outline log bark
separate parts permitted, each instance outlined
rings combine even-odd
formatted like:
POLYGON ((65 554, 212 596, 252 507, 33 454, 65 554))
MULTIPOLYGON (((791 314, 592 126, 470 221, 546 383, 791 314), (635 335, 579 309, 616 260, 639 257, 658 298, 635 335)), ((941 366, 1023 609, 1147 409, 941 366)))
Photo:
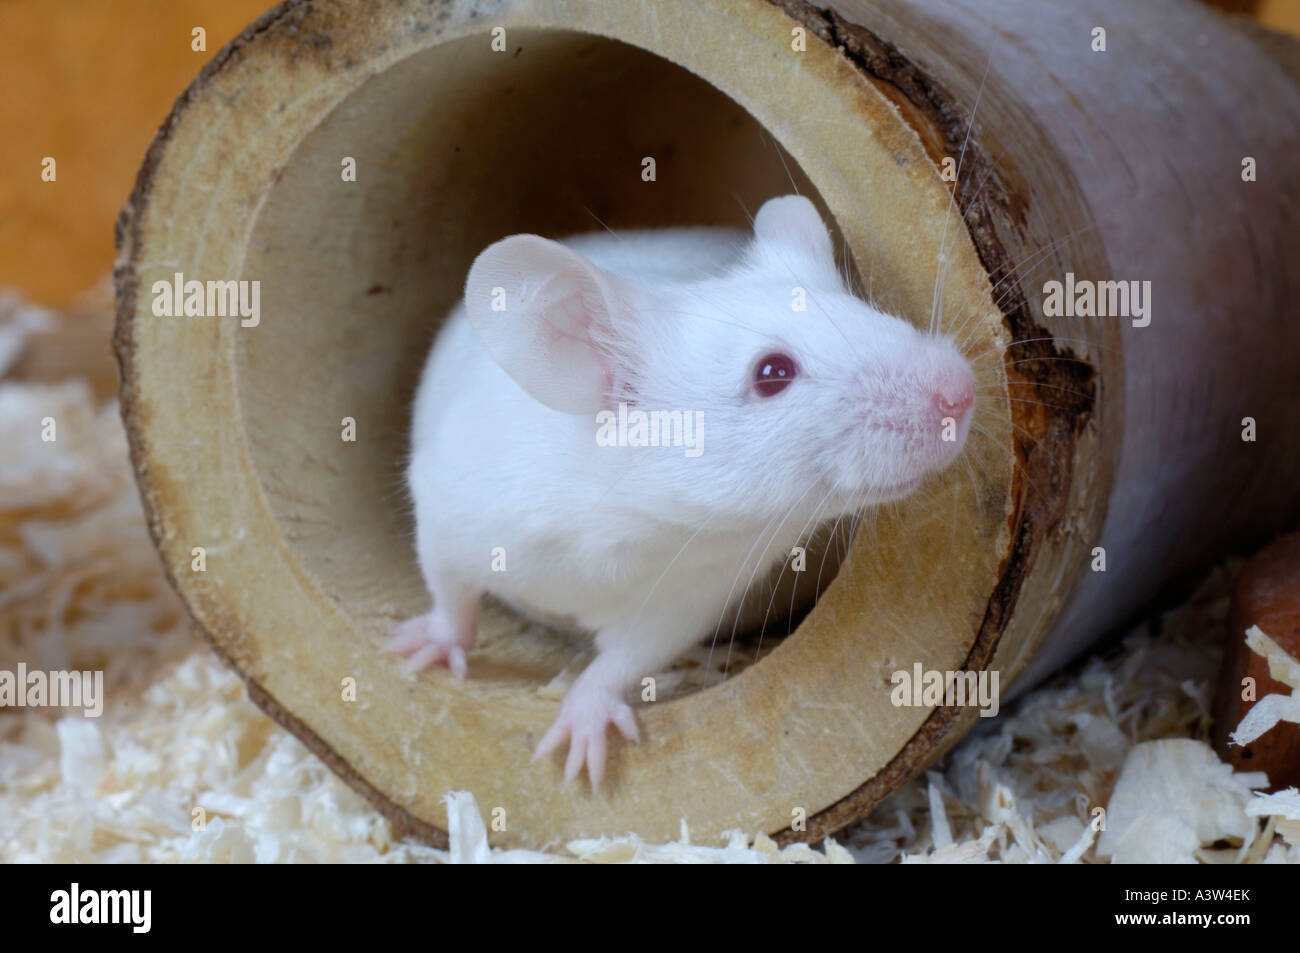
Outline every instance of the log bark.
POLYGON ((405 830, 442 843, 442 794, 464 788, 508 818, 493 843, 528 846, 627 830, 671 840, 682 818, 705 840, 735 827, 812 840, 843 827, 952 745, 979 717, 972 707, 893 705, 890 676, 897 670, 998 671, 1003 689, 1042 677, 1149 598, 1160 581, 1244 537, 1294 520, 1300 460, 1294 445, 1300 329, 1295 316, 1298 93, 1294 75, 1229 22, 1192 4, 943 0, 631 2, 303 3, 277 6, 220 54, 181 98, 153 144, 119 224, 117 343, 125 420, 152 530, 171 578, 216 649, 245 676, 252 696, 405 830), (478 250, 503 234, 690 224, 742 224, 762 200, 795 187, 820 202, 872 298, 921 325, 930 320, 941 256, 943 328, 960 332, 976 364, 981 396, 964 466, 855 537, 850 557, 792 636, 762 661, 716 687, 640 708, 644 742, 615 750, 614 777, 600 797, 559 786, 557 765, 528 760, 555 707, 539 690, 571 662, 574 647, 489 605, 467 683, 437 673, 409 681, 377 650, 392 622, 425 608, 399 485, 407 407, 424 350, 478 250), (154 316, 150 289, 178 272, 196 280, 262 280, 262 322, 154 316), (1071 273, 1082 279, 1151 281, 1151 322, 1047 315, 1043 284, 1071 273), (1241 417, 1255 417, 1258 440, 1243 443, 1241 417), (341 418, 357 421, 357 442, 340 440, 341 418), (1090 49, 1094 26, 1107 29, 1107 52, 1090 49), (1256 159, 1258 181, 1242 182, 1243 157, 1256 159), (641 179, 643 157, 657 158, 657 180, 641 179), (506 52, 491 50, 492 27, 505 28, 506 52), (942 174, 948 158, 960 161, 953 190, 942 174), (357 181, 341 181, 343 159, 356 159, 357 181), (1100 545, 1107 571, 1090 570, 1100 545))

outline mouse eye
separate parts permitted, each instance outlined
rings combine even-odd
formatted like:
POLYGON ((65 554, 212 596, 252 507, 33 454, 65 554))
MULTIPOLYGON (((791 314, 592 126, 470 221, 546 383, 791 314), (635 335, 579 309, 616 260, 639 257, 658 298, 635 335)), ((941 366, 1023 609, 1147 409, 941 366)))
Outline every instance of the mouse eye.
POLYGON ((769 397, 781 392, 797 376, 797 369, 794 360, 784 353, 775 352, 766 355, 760 359, 755 368, 754 379, 754 388, 760 396, 769 397))

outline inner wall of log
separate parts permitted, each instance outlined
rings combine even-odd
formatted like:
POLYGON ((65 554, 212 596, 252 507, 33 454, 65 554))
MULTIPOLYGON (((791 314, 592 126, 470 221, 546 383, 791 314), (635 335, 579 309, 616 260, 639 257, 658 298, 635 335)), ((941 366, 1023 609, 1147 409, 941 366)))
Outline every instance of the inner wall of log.
MULTIPOLYGON (((386 623, 423 606, 411 554, 401 557, 400 519, 375 511, 378 498, 400 510, 400 489, 390 482, 405 400, 400 355, 424 348, 440 306, 454 299, 464 265, 490 234, 519 230, 521 215, 560 231, 573 227, 573 196, 526 202, 541 183, 513 179, 531 142, 493 134, 488 97, 522 96, 526 81, 559 82, 580 54, 636 65, 638 57, 528 31, 580 27, 660 52, 742 105, 801 165, 838 221, 859 269, 891 308, 920 323, 927 321, 948 197, 917 133, 902 121, 889 92, 824 44, 790 56, 790 18, 769 5, 620 7, 624 19, 577 2, 495 9, 492 21, 527 39, 515 85, 502 62, 469 87, 489 27, 470 6, 442 19, 421 6, 376 19, 364 4, 292 4, 272 12, 221 55, 179 103, 151 152, 122 223, 118 344, 124 375, 123 405, 152 528, 175 582, 204 631, 250 682, 250 693, 403 828, 438 841, 444 790, 473 789, 484 804, 507 804, 515 821, 500 843, 530 843, 634 827, 648 837, 673 837, 683 816, 702 837, 734 826, 775 831, 844 797, 886 766, 925 722, 928 712, 889 704, 889 673, 906 661, 949 670, 968 660, 1007 562, 1016 513, 1004 403, 981 405, 982 438, 971 441, 972 479, 942 482, 860 535, 851 561, 797 632, 768 659, 718 688, 641 710, 647 741, 621 751, 611 790, 598 799, 558 786, 555 764, 529 764, 530 747, 555 710, 535 689, 557 659, 507 628, 490 631, 486 676, 459 685, 438 674, 403 682, 393 661, 376 654, 386 623), (267 317, 257 334, 225 322, 161 322, 149 313, 148 287, 174 273, 263 278, 267 317), (338 182, 338 160, 359 151, 380 185, 446 181, 448 188, 347 189, 338 182), (497 176, 471 189, 451 187, 461 132, 497 176), (359 406, 360 446, 338 450, 338 427, 359 406), (563 53, 541 76, 526 72, 530 49, 543 57, 550 41, 563 53), (194 541, 209 543, 209 572, 189 571, 194 541), (340 704, 338 684, 355 677, 364 704, 340 704)), ((690 168, 668 209, 634 203, 639 161, 606 211, 638 224, 694 213, 734 221, 735 206, 714 194, 721 185, 783 192, 770 143, 729 154, 731 112, 715 95, 701 130, 724 159, 692 202, 690 168)), ((952 230, 944 308, 968 316, 973 348, 992 349, 1003 332, 984 269, 967 233, 952 230)), ((643 80, 686 82, 644 56, 624 92, 643 80)), ((981 391, 1005 391, 1004 367, 992 361, 980 365, 981 391)), ((690 116, 691 95, 667 93, 690 116)), ((653 103, 636 122, 663 118, 653 103)))
MULTIPOLYGON (((800 167, 746 111, 697 76, 641 49, 580 33, 515 29, 509 36, 520 57, 499 55, 479 35, 447 43, 402 62, 365 84, 308 135, 278 171, 259 212, 244 269, 277 278, 264 287, 267 313, 320 315, 307 332, 281 324, 237 339, 240 402, 257 472, 288 544, 308 571, 360 626, 381 633, 397 618, 424 612, 429 598, 413 558, 411 518, 402 484, 413 391, 438 324, 462 296, 464 276, 478 251, 513 231, 558 236, 603 228, 664 227, 686 223, 745 227, 765 198, 796 189, 826 207, 800 167), (366 423, 366 432, 350 457, 339 460, 338 422, 345 415, 366 423), (330 461, 333 479, 310 494, 301 492, 302 460, 330 461), (372 173, 349 187, 322 190, 321 183, 336 178, 341 153, 372 173), (277 370, 298 359, 306 346, 313 356, 290 388, 277 370), (663 168, 662 181, 642 182, 640 158, 652 153, 663 168), (321 422, 286 431, 284 420, 321 422), (302 234, 320 236, 304 254, 302 234)), ((579 641, 548 636, 495 603, 487 603, 474 684, 498 686, 505 696, 549 682, 572 663, 579 641)))

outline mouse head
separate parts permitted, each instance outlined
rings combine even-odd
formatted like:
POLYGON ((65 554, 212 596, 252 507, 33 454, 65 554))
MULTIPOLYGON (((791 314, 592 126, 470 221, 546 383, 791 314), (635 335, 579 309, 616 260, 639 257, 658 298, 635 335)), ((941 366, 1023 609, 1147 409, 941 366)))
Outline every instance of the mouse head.
POLYGON ((813 203, 797 195, 765 202, 742 254, 720 274, 701 280, 649 284, 611 273, 566 246, 532 235, 516 235, 488 247, 475 262, 467 281, 466 300, 471 322, 488 353, 536 400, 561 412, 593 416, 622 402, 647 410, 699 412, 708 435, 698 461, 663 452, 642 455, 683 474, 672 490, 716 507, 799 512, 821 506, 825 517, 905 496, 926 476, 952 462, 965 444, 975 397, 975 379, 968 362, 947 338, 927 334, 849 294, 836 266, 830 236, 813 203))

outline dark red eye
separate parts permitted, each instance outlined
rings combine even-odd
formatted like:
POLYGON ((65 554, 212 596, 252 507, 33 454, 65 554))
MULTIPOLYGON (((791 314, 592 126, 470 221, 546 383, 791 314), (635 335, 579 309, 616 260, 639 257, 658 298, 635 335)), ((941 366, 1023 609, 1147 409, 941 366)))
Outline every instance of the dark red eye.
POLYGON ((797 368, 792 358, 782 353, 771 353, 760 359, 755 370, 754 386, 760 396, 769 397, 781 392, 797 376, 797 368))

